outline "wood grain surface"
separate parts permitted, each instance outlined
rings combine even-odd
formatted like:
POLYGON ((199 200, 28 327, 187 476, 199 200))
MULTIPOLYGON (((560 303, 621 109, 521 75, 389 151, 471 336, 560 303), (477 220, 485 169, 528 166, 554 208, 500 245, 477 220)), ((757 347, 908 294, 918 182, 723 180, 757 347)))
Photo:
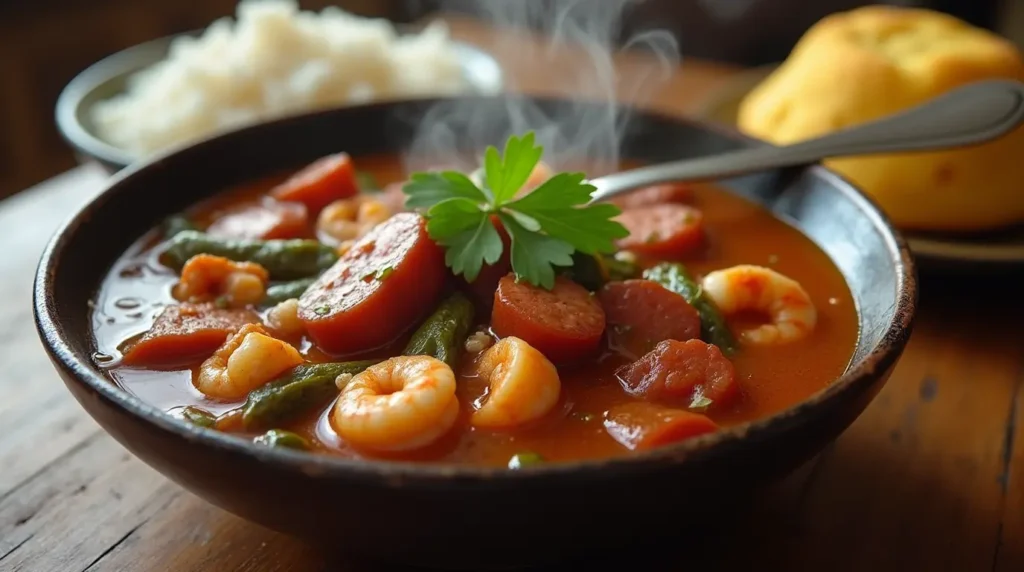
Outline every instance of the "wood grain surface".
MULTIPOLYGON (((821 455, 782 482, 699 553, 650 555, 623 563, 623 569, 683 570, 688 569, 819 571, 974 571, 1017 572, 1024 569, 1024 424, 1018 423, 1024 380, 1024 306, 1020 302, 1024 275, 995 277, 924 275, 918 325, 905 355, 885 389, 855 424, 821 455)), ((81 167, 0 203, 0 447, 0 571, 251 571, 392 570, 371 562, 337 561, 292 539, 245 522, 202 501, 137 460, 106 434, 78 407, 48 363, 34 330, 30 302, 31 280, 41 250, 56 227, 103 186, 105 176, 95 167, 81 167)), ((650 106, 684 114, 735 70, 688 60, 677 75, 653 92, 650 106)), ((498 51, 520 90, 543 91, 552 89, 532 63, 498 51)), ((471 27, 460 29, 465 38, 494 39, 491 33, 471 27)))

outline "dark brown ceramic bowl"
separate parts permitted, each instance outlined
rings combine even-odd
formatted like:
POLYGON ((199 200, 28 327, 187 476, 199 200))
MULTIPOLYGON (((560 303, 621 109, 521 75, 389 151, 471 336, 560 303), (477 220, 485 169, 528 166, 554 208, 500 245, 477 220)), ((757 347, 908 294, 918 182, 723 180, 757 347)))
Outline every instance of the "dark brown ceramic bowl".
MULTIPOLYGON (((34 306, 39 333, 57 370, 76 399, 110 433, 137 456, 194 493, 239 516, 337 550, 355 552, 378 559, 432 566, 480 568, 532 564, 575 554, 581 550, 600 551, 664 537, 673 551, 685 550, 683 522, 701 523, 702 514, 731 514, 722 499, 740 499, 812 457, 850 425, 882 387, 908 341, 917 293, 914 269, 906 245, 872 203, 839 177, 820 167, 768 173, 723 182, 728 188, 763 204, 808 235, 825 250, 845 276, 856 300, 862 332, 848 371, 831 386, 798 405, 775 416, 645 454, 614 460, 543 465, 519 471, 391 462, 366 462, 256 447, 246 440, 183 423, 118 388, 93 365, 89 302, 114 259, 164 217, 231 185, 268 173, 297 168, 324 154, 345 150, 353 154, 402 151, 410 143, 413 119, 423 116, 435 101, 420 101, 345 108, 258 125, 211 139, 126 169, 60 230, 44 252, 36 277, 34 306)), ((678 119, 635 111, 621 142, 624 157, 652 161, 713 153, 754 143, 678 119)), ((473 138, 500 141, 510 128, 502 120, 507 102, 486 97, 460 100, 470 110, 459 118, 488 112, 487 136, 474 124, 473 138)), ((531 100, 540 112, 600 112, 594 105, 557 100, 531 100)))

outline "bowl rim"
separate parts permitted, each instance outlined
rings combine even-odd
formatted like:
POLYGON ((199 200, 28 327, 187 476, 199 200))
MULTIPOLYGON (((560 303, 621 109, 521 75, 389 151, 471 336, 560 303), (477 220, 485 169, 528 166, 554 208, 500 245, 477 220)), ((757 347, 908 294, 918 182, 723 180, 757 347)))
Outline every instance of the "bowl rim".
MULTIPOLYGON (((54 121, 63 139, 77 151, 103 163, 121 168, 163 154, 161 152, 139 157, 127 150, 106 141, 78 119, 86 100, 99 86, 122 76, 130 76, 163 60, 150 61, 142 56, 149 52, 168 48, 177 39, 187 37, 197 38, 205 32, 206 28, 197 28, 183 32, 165 35, 121 49, 93 63, 74 76, 59 93, 54 109, 54 121), (140 65, 145 58, 148 63, 140 65)), ((495 76, 494 83, 486 88, 486 95, 497 93, 504 88, 506 81, 505 73, 500 63, 493 55, 476 44, 460 39, 450 38, 451 44, 459 54, 468 54, 473 58, 486 63, 495 76)), ((397 33, 401 34, 418 28, 414 25, 391 22, 397 33)), ((273 119, 283 119, 305 115, 310 111, 299 111, 279 115, 273 119)), ((391 98, 370 103, 393 103, 418 99, 414 98, 391 98)), ((354 107, 365 104, 345 104, 337 107, 354 107)), ((193 143, 206 139, 211 135, 205 135, 191 142, 193 143)), ((471 90, 478 90, 481 86, 472 86, 471 90)), ((235 130, 231 129, 213 134, 214 135, 235 130)), ((256 125, 267 122, 261 119, 256 125)), ((168 148, 179 148, 179 144, 168 148)))
MULTIPOLYGON (((865 388, 897 362, 911 334, 918 297, 917 272, 908 245, 874 201, 841 176, 820 165, 809 165, 805 170, 827 182, 860 208, 873 226, 880 231, 896 268, 896 300, 891 321, 886 324, 880 340, 865 356, 849 364, 846 371, 826 387, 799 402, 769 416, 728 427, 672 445, 615 457, 541 464, 522 469, 378 459, 350 458, 255 445, 251 440, 213 429, 203 428, 174 417, 115 384, 84 356, 78 357, 67 340, 77 333, 65 331, 53 297, 55 271, 74 232, 114 195, 131 191, 133 179, 140 173, 174 162, 185 150, 198 154, 213 143, 246 138, 250 132, 277 127, 289 122, 307 122, 322 114, 337 113, 337 109, 305 113, 255 124, 159 153, 133 164, 111 176, 103 190, 77 209, 55 232, 39 260, 33 288, 33 311, 38 334, 52 362, 63 372, 66 381, 71 378, 137 420, 226 454, 239 454, 316 476, 340 477, 397 486, 414 479, 418 485, 441 485, 455 479, 466 485, 487 483, 499 479, 518 480, 599 472, 620 474, 639 473, 682 463, 693 458, 726 450, 745 440, 758 440, 798 423, 801 417, 838 402, 846 393, 865 388)), ((686 124, 739 139, 748 139, 728 129, 688 118, 619 103, 622 107, 656 120, 686 124)), ((347 107, 353 114, 367 108, 401 106, 408 101, 382 101, 347 107)), ((536 101, 567 102, 567 98, 517 95, 536 101)), ((488 96, 467 96, 479 99, 488 96)))

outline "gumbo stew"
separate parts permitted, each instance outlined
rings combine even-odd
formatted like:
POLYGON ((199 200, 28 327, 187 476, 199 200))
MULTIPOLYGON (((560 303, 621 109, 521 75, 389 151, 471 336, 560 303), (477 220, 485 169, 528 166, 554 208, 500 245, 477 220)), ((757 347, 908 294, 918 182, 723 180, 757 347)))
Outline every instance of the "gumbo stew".
POLYGON ((638 190, 607 204, 588 204, 591 188, 580 173, 553 173, 541 160, 541 150, 530 135, 511 138, 503 152, 489 147, 478 172, 403 173, 398 157, 331 155, 295 173, 254 182, 224 193, 169 220, 136 243, 110 270, 94 304, 95 360, 124 389, 182 419, 270 446, 291 447, 340 456, 519 467, 534 463, 617 456, 673 443, 784 410, 828 385, 846 369, 858 337, 856 307, 841 274, 810 240, 760 207, 709 185, 669 184, 638 190))

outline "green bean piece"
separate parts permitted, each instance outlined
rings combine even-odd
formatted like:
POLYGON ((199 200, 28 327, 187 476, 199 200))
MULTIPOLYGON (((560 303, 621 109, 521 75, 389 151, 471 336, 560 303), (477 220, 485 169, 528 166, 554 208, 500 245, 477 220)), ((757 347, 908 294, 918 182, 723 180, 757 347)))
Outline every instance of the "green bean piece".
POLYGON ((290 280, 314 276, 332 265, 339 259, 334 249, 315 240, 295 239, 257 240, 219 238, 195 231, 183 231, 176 234, 170 241, 162 256, 163 262, 179 271, 187 260, 198 254, 210 254, 224 257, 234 261, 257 263, 264 267, 274 280, 290 280))
POLYGON ((716 345, 725 355, 732 355, 736 349, 736 342, 726 323, 718 309, 705 293, 699 283, 691 276, 683 265, 676 263, 662 263, 645 270, 643 274, 644 278, 657 282, 666 288, 683 296, 699 313, 701 320, 701 336, 704 341, 716 345))
POLYGON ((288 419, 301 412, 325 403, 337 395, 339 390, 335 382, 337 377, 342 374, 356 375, 378 361, 368 360, 366 361, 315 363, 305 364, 297 366, 275 380, 250 392, 243 407, 242 422, 247 429, 258 429, 268 427, 288 419))
POLYGON ((596 256, 577 251, 572 256, 573 264, 565 269, 561 274, 591 291, 598 291, 606 282, 601 262, 596 256))
POLYGON ((292 298, 298 298, 316 281, 316 277, 311 277, 287 282, 283 282, 272 285, 267 288, 265 297, 261 303, 265 306, 272 306, 292 298))
POLYGON ((573 254, 573 264, 563 270, 563 275, 571 279, 591 291, 597 291, 608 282, 625 280, 638 277, 639 272, 636 264, 627 260, 621 260, 611 255, 602 254, 596 255, 590 255, 578 251, 573 254))
POLYGON ((165 239, 171 239, 180 232, 187 231, 197 231, 198 229, 185 215, 177 214, 169 217, 162 223, 163 235, 165 239))
POLYGON ((512 456, 508 464, 508 469, 520 469, 527 466, 540 464, 544 462, 543 457, 536 453, 532 452, 522 452, 512 456))
POLYGON ((210 428, 214 426, 216 422, 216 418, 210 413, 197 407, 191 406, 185 406, 180 412, 180 416, 187 421, 200 427, 210 428))
POLYGON ((380 191, 380 185, 374 176, 370 173, 363 171, 356 171, 355 175, 359 190, 362 192, 376 192, 380 191))
POLYGON ((289 431, 277 429, 272 429, 253 439, 254 444, 272 447, 281 447, 305 450, 310 449, 310 444, 306 439, 299 435, 289 431))
POLYGON ((463 294, 456 292, 440 304, 433 314, 429 316, 413 334, 403 353, 405 355, 429 355, 444 362, 454 369, 456 367, 459 354, 464 345, 474 317, 474 306, 463 294))

